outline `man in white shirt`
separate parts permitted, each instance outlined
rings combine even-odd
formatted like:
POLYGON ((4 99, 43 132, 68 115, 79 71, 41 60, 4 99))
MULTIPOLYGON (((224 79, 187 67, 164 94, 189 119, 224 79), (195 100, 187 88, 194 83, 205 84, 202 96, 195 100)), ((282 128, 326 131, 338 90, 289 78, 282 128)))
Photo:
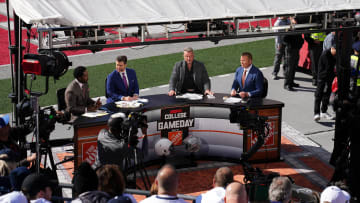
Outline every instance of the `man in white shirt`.
POLYGON ((216 172, 213 179, 213 189, 210 190, 204 194, 200 195, 197 199, 196 201, 197 203, 201 202, 206 203, 224 203, 225 191, 226 186, 232 182, 233 182, 233 174, 230 168, 226 167, 220 167, 216 172))
POLYGON ((182 199, 177 197, 178 180, 178 176, 174 167, 168 164, 162 167, 159 171, 155 180, 155 184, 156 184, 158 188, 158 192, 157 195, 153 195, 143 200, 142 203, 148 203, 152 202, 161 203, 184 203, 186 202, 182 199))

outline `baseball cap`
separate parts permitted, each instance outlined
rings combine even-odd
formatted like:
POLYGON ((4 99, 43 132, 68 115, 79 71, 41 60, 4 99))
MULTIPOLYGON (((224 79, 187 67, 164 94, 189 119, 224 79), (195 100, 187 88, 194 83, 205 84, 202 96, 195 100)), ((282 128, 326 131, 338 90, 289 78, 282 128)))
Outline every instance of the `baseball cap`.
POLYGON ((325 189, 321 194, 320 202, 324 202, 325 201, 333 203, 345 203, 350 201, 350 194, 347 192, 343 190, 342 190, 336 186, 330 186, 326 188, 325 189))
POLYGON ((41 190, 45 189, 46 187, 50 187, 53 189, 55 188, 55 184, 51 182, 49 177, 47 175, 41 174, 32 173, 26 177, 22 183, 21 190, 25 191, 31 195, 29 196, 33 196, 35 195, 41 190))
POLYGON ((8 114, 0 114, 0 128, 7 126, 9 122, 10 118, 8 114))
POLYGON ((352 48, 358 52, 360 52, 360 41, 356 41, 358 42, 353 43, 352 48))

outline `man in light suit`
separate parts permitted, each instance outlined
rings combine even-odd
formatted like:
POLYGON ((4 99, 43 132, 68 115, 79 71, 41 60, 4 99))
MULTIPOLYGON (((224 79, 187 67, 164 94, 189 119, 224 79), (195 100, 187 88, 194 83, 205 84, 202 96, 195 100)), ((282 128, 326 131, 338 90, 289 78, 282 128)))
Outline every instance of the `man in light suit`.
POLYGON ((135 70, 127 68, 127 56, 118 56, 116 59, 116 69, 111 73, 107 77, 106 87, 107 99, 107 103, 111 103, 120 100, 129 101, 138 99, 139 92, 139 88, 135 70))
POLYGON ((263 92, 263 88, 264 78, 262 73, 258 68, 253 65, 252 64, 252 57, 251 53, 245 52, 241 55, 240 63, 241 61, 241 66, 237 68, 235 75, 235 78, 233 83, 231 92, 231 96, 235 96, 238 95, 242 98, 246 98, 250 97, 252 98, 257 97, 261 97, 263 92), (243 72, 246 71, 245 73, 243 72))
POLYGON ((84 66, 80 66, 76 67, 73 74, 75 79, 67 86, 65 93, 66 111, 70 113, 71 113, 71 119, 72 121, 82 114, 88 111, 96 111, 101 105, 100 99, 99 98, 96 102, 89 97, 88 75, 88 72, 84 66))
POLYGON ((193 50, 190 46, 184 49, 184 60, 177 62, 174 67, 170 78, 169 85, 169 90, 168 95, 173 96, 177 94, 192 93, 208 94, 210 95, 214 94, 210 90, 210 80, 204 64, 198 61, 194 60, 194 55, 193 50))

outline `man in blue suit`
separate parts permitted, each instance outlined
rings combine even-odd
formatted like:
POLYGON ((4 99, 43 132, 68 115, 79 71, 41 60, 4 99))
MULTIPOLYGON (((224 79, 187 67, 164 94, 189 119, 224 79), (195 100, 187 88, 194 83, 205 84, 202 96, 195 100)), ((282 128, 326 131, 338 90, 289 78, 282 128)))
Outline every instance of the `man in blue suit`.
POLYGON ((251 53, 247 52, 243 52, 241 56, 240 63, 241 61, 241 66, 236 70, 235 77, 232 87, 231 94, 231 96, 235 96, 238 95, 242 98, 246 98, 250 97, 252 98, 257 97, 261 97, 263 92, 263 86, 264 78, 262 72, 252 64, 252 57, 251 53))
POLYGON ((120 100, 129 101, 138 99, 139 92, 139 88, 135 70, 127 68, 127 56, 118 56, 116 59, 116 69, 111 73, 107 77, 106 87, 107 99, 107 103, 111 103, 120 100))

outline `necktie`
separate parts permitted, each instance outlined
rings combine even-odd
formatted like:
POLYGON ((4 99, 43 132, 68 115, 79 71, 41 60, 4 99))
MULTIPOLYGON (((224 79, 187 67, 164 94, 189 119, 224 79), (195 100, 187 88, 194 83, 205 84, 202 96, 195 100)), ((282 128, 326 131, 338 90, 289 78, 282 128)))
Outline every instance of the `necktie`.
POLYGON ((125 88, 128 89, 127 79, 126 78, 125 73, 122 73, 122 77, 125 88))
POLYGON ((244 87, 246 76, 246 72, 247 72, 245 68, 243 73, 242 80, 242 86, 244 87))

